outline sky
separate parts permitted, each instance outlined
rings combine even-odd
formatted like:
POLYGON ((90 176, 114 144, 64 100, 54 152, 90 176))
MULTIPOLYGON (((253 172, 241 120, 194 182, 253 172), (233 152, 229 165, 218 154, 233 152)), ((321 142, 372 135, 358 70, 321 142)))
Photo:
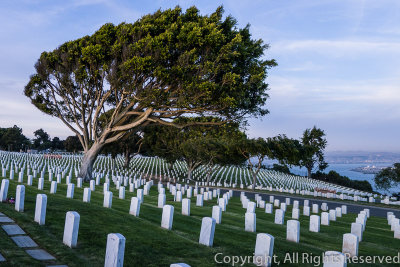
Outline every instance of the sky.
POLYGON ((304 130, 315 125, 325 131, 328 142, 327 151, 377 151, 400 152, 400 0, 285 0, 179 1, 44 0, 0 1, 0 127, 10 127, 16 125, 22 128, 25 135, 31 138, 36 129, 42 128, 52 136, 64 138, 72 134, 62 122, 38 111, 23 94, 24 87, 33 73, 35 63, 43 51, 52 51, 64 42, 92 34, 104 23, 134 22, 142 16, 160 9, 174 8, 177 4, 184 9, 196 5, 202 14, 209 14, 222 4, 226 15, 231 15, 237 19, 239 28, 249 24, 252 35, 270 45, 263 57, 277 60, 278 66, 270 70, 266 81, 270 88, 266 106, 271 113, 260 119, 250 118, 247 133, 252 137, 267 137, 283 134, 293 138, 299 138, 304 130))

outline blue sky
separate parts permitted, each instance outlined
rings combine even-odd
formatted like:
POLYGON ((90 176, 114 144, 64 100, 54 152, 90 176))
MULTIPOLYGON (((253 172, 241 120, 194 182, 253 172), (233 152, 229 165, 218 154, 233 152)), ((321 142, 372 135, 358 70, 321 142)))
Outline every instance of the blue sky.
POLYGON ((65 137, 72 134, 60 121, 43 114, 32 106, 23 94, 23 89, 34 69, 34 65, 41 52, 52 50, 64 42, 90 34, 107 22, 118 24, 122 22, 133 22, 145 14, 151 13, 160 8, 165 9, 179 5, 184 9, 195 4, 203 14, 209 14, 222 4, 226 15, 232 14, 238 21, 240 27, 250 23, 253 36, 262 39, 271 46, 265 56, 276 59, 279 66, 269 71, 270 98, 266 104, 271 113, 262 119, 250 119, 249 135, 266 137, 284 133, 291 137, 298 138, 304 130, 315 125, 325 130, 330 150, 400 151, 400 1, 396 0, 306 0, 292 0, 278 1, 274 0, 192 1, 121 1, 83 0, 78 1, 38 0, 15 1, 0 1, 0 96, 0 127, 9 127, 15 124, 23 128, 25 136, 32 137, 34 129, 43 128, 52 136, 65 137))

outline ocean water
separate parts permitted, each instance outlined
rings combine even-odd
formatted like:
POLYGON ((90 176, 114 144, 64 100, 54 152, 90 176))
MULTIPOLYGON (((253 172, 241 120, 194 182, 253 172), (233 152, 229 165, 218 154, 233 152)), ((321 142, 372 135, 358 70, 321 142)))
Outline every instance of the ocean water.
MULTIPOLYGON (((381 190, 377 190, 374 180, 375 174, 366 174, 359 172, 353 171, 351 170, 360 167, 365 167, 369 164, 329 164, 329 166, 323 171, 327 173, 332 170, 336 171, 338 173, 343 176, 346 176, 353 180, 367 180, 372 186, 375 191, 382 193, 391 193, 400 191, 400 187, 393 188, 388 192, 381 190)), ((292 173, 303 176, 307 176, 307 170, 304 168, 294 167, 290 169, 292 173)), ((385 163, 378 163, 374 164, 374 166, 379 167, 389 167, 389 164, 385 163)))
MULTIPOLYGON (((360 167, 365 167, 369 164, 336 164, 332 163, 323 171, 327 173, 332 170, 336 171, 338 173, 343 176, 346 176, 353 180, 367 180, 372 186, 375 191, 382 193, 387 193, 400 192, 400 187, 393 188, 387 192, 382 190, 377 190, 374 180, 375 174, 366 174, 359 172, 353 171, 351 170, 360 167)), ((289 169, 293 173, 302 176, 307 176, 307 171, 305 168, 293 167, 289 169)), ((383 163, 375 163, 374 166, 379 167, 389 167, 391 164, 383 163)), ((278 162, 268 160, 263 163, 270 167, 272 164, 278 162)))

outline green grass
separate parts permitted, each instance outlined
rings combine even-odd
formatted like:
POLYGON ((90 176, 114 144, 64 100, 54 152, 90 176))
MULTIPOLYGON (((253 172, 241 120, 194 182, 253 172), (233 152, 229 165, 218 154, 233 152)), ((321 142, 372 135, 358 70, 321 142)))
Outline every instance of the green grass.
MULTIPOLYGON (((56 263, 71 266, 103 266, 105 253, 107 233, 121 233, 126 239, 124 266, 168 266, 172 263, 184 262, 192 266, 216 266, 214 259, 215 254, 242 256, 253 256, 256 237, 256 233, 244 232, 244 215, 246 210, 242 208, 239 198, 235 197, 230 200, 227 210, 222 216, 222 224, 216 226, 213 248, 198 245, 202 217, 211 216, 212 206, 216 204, 216 199, 204 202, 204 207, 195 207, 195 196, 191 202, 191 217, 181 215, 181 203, 173 202, 173 197, 167 192, 167 203, 175 206, 173 226, 171 232, 160 227, 162 210, 157 207, 157 186, 153 186, 148 196, 144 196, 144 202, 141 206, 139 218, 129 215, 130 198, 137 193, 130 193, 127 189, 125 201, 118 199, 118 193, 113 185, 111 189, 114 195, 111 209, 103 208, 103 186, 97 186, 91 197, 91 203, 82 203, 83 188, 75 188, 74 199, 66 199, 67 185, 59 184, 55 195, 49 194, 50 186, 46 175, 44 191, 37 190, 37 179, 34 179, 33 187, 26 185, 25 212, 19 213, 14 210, 14 205, 0 203, 0 211, 14 219, 39 245, 57 258, 56 263), (81 217, 77 248, 71 249, 62 244, 63 231, 66 211, 77 211, 81 217), (33 221, 36 195, 43 192, 48 196, 46 223, 43 227, 33 221)), ((321 226, 321 233, 312 233, 308 231, 309 217, 300 215, 301 228, 300 243, 286 242, 286 226, 273 224, 274 215, 264 213, 263 209, 257 209, 257 233, 269 233, 275 237, 274 251, 283 266, 288 265, 282 263, 286 252, 313 253, 311 255, 322 255, 323 251, 333 250, 340 251, 342 246, 342 235, 351 231, 351 223, 355 221, 356 214, 348 214, 327 226, 321 226)), ((379 255, 396 256, 400 245, 400 240, 395 240, 385 218, 370 217, 359 249, 359 255, 379 255)), ((0 229, 0 252, 8 261, 1 266, 44 266, 39 262, 32 259, 21 249, 15 246, 11 239, 5 235, 4 231, 0 229)), ((15 196, 17 181, 10 181, 9 196, 15 196)), ((291 205, 285 215, 285 221, 291 218, 291 205)), ((314 266, 314 264, 299 264, 289 266, 314 266)), ((385 266, 377 264, 372 266, 385 266)))

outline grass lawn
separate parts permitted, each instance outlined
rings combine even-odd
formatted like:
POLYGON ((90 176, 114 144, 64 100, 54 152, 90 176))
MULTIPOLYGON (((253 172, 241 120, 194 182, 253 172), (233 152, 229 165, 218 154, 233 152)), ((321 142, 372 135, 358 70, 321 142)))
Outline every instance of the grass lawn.
MULTIPOLYGON (((172 263, 184 262, 192 266, 218 266, 214 259, 218 252, 217 260, 221 261, 224 256, 252 256, 254 252, 256 233, 244 232, 244 215, 246 210, 242 208, 239 198, 235 197, 230 200, 226 210, 222 216, 222 224, 216 226, 214 241, 214 246, 210 248, 198 244, 202 217, 211 217, 212 206, 216 204, 216 199, 204 202, 204 207, 195 207, 195 196, 191 200, 191 217, 181 215, 181 203, 173 202, 173 196, 167 192, 167 203, 175 206, 173 226, 171 231, 160 228, 162 209, 157 208, 157 186, 153 186, 149 195, 144 196, 144 202, 141 206, 139 218, 129 215, 130 198, 137 195, 126 190, 126 198, 122 200, 118 199, 118 192, 114 186, 110 186, 114 196, 111 210, 103 207, 103 186, 97 186, 91 197, 91 203, 82 202, 84 188, 75 188, 74 199, 66 199, 67 185, 58 184, 57 194, 49 194, 50 184, 46 175, 44 190, 37 190, 38 179, 34 179, 33 186, 25 186, 25 212, 19 213, 14 210, 14 205, 0 203, 0 211, 13 219, 43 248, 58 259, 54 263, 72 266, 104 266, 107 233, 120 233, 126 237, 124 266, 168 266, 172 263), (81 216, 77 248, 71 249, 62 243, 66 211, 77 211, 81 216), (44 193, 48 196, 46 222, 43 227, 33 221, 36 197, 37 193, 44 193)), ((289 266, 283 263, 287 252, 310 253, 314 256, 320 256, 324 252, 330 250, 341 251, 343 234, 350 232, 351 223, 355 221, 356 214, 348 214, 327 226, 321 226, 320 233, 308 232, 309 216, 300 216, 301 233, 299 243, 286 242, 286 225, 273 224, 274 214, 265 214, 263 209, 257 208, 257 233, 267 233, 275 237, 274 253, 281 262, 280 266, 289 266)), ((396 256, 400 247, 400 240, 394 238, 385 218, 372 217, 367 220, 366 230, 359 248, 359 255, 367 256, 381 255, 396 256)), ((14 244, 4 231, 0 229, 0 252, 8 261, 1 266, 44 266, 41 262, 34 260, 14 244)), ((8 196, 15 196, 17 181, 12 180, 9 187, 8 196)), ((285 221, 291 218, 291 205, 285 215, 285 221)), ((305 264, 297 263, 290 266, 317 266, 313 263, 305 264)), ((377 263, 363 266, 394 266, 377 263)), ((347 266, 362 266, 353 264, 347 266)), ((255 266, 249 264, 243 266, 255 266)))

